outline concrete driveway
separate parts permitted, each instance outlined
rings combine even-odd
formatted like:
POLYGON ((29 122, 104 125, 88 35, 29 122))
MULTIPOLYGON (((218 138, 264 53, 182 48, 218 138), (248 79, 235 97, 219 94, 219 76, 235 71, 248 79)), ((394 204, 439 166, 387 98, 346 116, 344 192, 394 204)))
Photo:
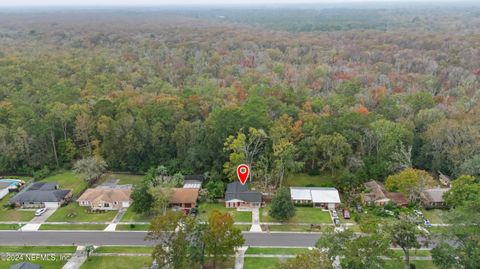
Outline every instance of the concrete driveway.
POLYGON ((38 231, 41 225, 52 215, 53 215, 57 208, 48 208, 46 212, 39 216, 35 216, 31 221, 19 229, 19 230, 24 231, 38 231))

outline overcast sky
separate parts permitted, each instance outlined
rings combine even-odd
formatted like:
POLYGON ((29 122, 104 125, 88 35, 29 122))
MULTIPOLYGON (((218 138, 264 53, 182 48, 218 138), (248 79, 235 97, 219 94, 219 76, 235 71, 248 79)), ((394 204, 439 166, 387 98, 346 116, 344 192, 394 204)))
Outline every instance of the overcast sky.
MULTIPOLYGON (((84 6, 107 5, 111 6, 126 5, 188 5, 196 4, 195 5, 243 4, 247 5, 258 4, 278 4, 313 3, 347 3, 376 2, 402 2, 402 0, 222 0, 224 1, 218 0, 0 0, 0 6, 77 6, 79 5, 84 6)), ((406 0, 409 2, 448 2, 448 0, 406 0)))

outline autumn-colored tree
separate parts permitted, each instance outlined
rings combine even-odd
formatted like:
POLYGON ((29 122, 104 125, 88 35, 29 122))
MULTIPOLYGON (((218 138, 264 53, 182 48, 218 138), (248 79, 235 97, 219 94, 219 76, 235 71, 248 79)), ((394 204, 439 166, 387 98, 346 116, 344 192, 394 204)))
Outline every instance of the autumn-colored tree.
POLYGON ((213 268, 215 268, 219 260, 224 260, 235 253, 235 248, 242 246, 244 242, 244 239, 239 229, 233 226, 234 220, 228 212, 222 213, 217 210, 213 210, 210 214, 204 236, 205 248, 205 254, 212 257, 213 264, 213 268))

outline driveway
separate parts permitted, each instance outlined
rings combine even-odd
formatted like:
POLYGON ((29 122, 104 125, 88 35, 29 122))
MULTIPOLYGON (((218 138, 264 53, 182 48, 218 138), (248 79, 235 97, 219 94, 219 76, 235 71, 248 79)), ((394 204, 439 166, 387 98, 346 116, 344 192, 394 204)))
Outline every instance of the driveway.
POLYGON ((127 208, 123 208, 119 210, 119 211, 113 220, 104 230, 105 231, 115 231, 116 229, 117 224, 118 224, 126 212, 127 210, 127 208))
POLYGON ((252 208, 251 213, 252 211, 252 225, 250 229, 250 232, 262 232, 261 225, 260 227, 259 209, 258 207, 254 207, 256 208, 252 208))
POLYGON ((24 231, 38 231, 38 230, 43 223, 52 215, 54 214, 57 209, 58 208, 48 208, 46 212, 39 216, 35 216, 31 221, 19 229, 19 230, 24 231))

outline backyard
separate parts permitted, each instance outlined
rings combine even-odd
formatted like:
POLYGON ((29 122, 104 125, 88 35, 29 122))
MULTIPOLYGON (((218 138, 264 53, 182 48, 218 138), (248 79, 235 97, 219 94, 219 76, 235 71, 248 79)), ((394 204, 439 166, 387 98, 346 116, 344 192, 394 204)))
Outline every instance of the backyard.
POLYGON ((287 180, 286 185, 288 186, 305 187, 331 187, 335 186, 335 181, 336 175, 327 174, 315 175, 314 176, 302 173, 297 173, 299 174, 294 174, 288 177, 287 180))
POLYGON ((77 175, 70 171, 63 171, 48 177, 44 179, 40 180, 40 182, 56 182, 58 183, 60 188, 63 189, 68 189, 72 190, 74 196, 77 197, 87 188, 87 183, 77 175))
POLYGON ((144 176, 142 175, 129 174, 119 173, 107 173, 103 175, 102 176, 98 183, 100 183, 112 180, 120 180, 116 183, 120 185, 130 184, 135 185, 139 183, 143 180, 144 176))
POLYGON ((87 212, 87 207, 80 207, 77 202, 72 202, 67 205, 59 208, 58 208, 54 214, 48 218, 47 222, 111 222, 118 212, 119 211, 107 211, 103 213, 91 213, 87 212))
POLYGON ((251 222, 252 220, 251 212, 247 212, 237 211, 236 209, 232 208, 226 208, 224 204, 222 203, 201 203, 199 206, 199 213, 198 215, 199 219, 203 220, 207 220, 211 212, 215 209, 216 209, 223 213, 224 212, 229 212, 233 218, 235 222, 251 222))

